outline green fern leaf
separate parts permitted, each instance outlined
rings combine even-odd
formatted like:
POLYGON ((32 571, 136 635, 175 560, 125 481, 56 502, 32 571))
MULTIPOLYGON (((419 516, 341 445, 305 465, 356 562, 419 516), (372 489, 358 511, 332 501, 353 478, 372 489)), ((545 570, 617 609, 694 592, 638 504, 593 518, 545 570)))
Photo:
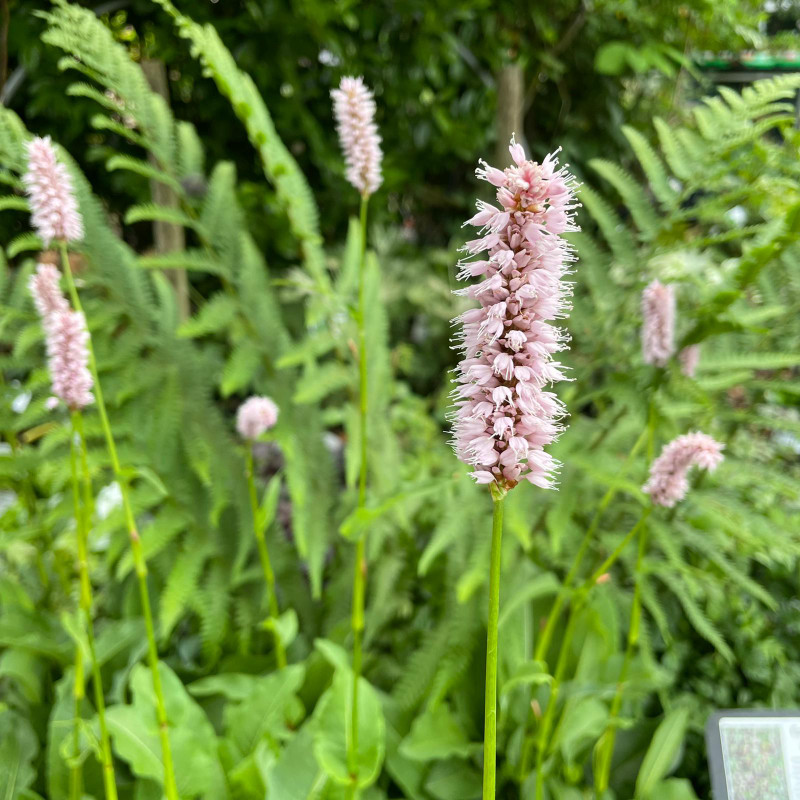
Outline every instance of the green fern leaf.
POLYGON ((668 177, 660 158, 642 134, 629 126, 623 125, 622 131, 632 148, 643 169, 652 190, 657 199, 667 208, 675 207, 677 197, 675 191, 669 184, 668 177))

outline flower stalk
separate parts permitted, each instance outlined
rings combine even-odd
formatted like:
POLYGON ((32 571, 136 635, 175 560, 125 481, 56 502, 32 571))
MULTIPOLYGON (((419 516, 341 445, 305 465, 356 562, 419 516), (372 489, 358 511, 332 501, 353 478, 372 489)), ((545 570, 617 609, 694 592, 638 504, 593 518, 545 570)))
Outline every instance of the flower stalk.
MULTIPOLYGON (((82 766, 80 740, 81 720, 81 706, 84 695, 84 678, 83 655, 80 643, 76 643, 75 651, 73 685, 73 697, 72 762, 70 766, 69 792, 70 800, 80 800, 82 795, 82 766)), ((79 564, 82 560, 81 531, 83 524, 83 514, 81 506, 77 464, 76 450, 74 432, 70 442, 70 469, 75 519, 77 531, 79 564)), ((80 593, 80 606, 83 607, 83 569, 81 566, 80 593)))
MULTIPOLYGON (((169 727, 160 674, 158 667, 158 652, 148 587, 146 564, 131 502, 128 478, 122 470, 101 388, 93 346, 90 335, 87 342, 90 370, 94 383, 94 392, 104 436, 115 477, 121 492, 124 515, 137 577, 148 646, 148 662, 152 677, 156 706, 156 711, 163 764, 164 788, 167 800, 179 800, 169 736, 169 727)), ((59 244, 63 271, 74 310, 83 313, 82 307, 73 276, 66 242, 62 240, 59 244)))
MULTIPOLYGON (((353 580, 351 626, 353 637, 353 678, 350 729, 351 733, 348 743, 348 765, 353 781, 348 793, 354 798, 357 794, 359 731, 359 683, 362 671, 362 652, 367 572, 366 543, 366 531, 360 530, 357 538, 353 580)), ((357 326, 359 373, 359 422, 360 456, 357 507, 360 510, 366 507, 366 491, 368 474, 368 373, 365 323, 366 307, 365 283, 366 237, 369 195, 365 193, 361 195, 360 214, 360 239, 357 326)))
POLYGON ((625 654, 611 707, 605 732, 598 742, 595 763, 595 789, 597 797, 601 797, 608 787, 617 728, 616 723, 621 708, 624 690, 633 656, 639 640, 641 616, 641 595, 644 578, 643 569, 644 557, 646 552, 647 526, 643 524, 639 532, 637 558, 635 568, 635 582, 625 654))
POLYGON ((548 741, 555 717, 560 692, 578 619, 589 593, 600 577, 606 573, 618 559, 635 536, 643 529, 653 507, 648 505, 643 511, 637 522, 600 566, 596 568, 576 592, 559 651, 547 706, 539 728, 536 744, 537 753, 536 758, 535 800, 542 800, 544 789, 544 760, 548 750, 548 741))
POLYGON ((97 712, 100 731, 101 763, 103 772, 103 781, 106 800, 116 800, 117 794, 110 738, 106 722, 105 705, 100 666, 96 653, 93 620, 93 596, 88 566, 88 537, 92 506, 91 478, 88 465, 87 448, 82 415, 80 411, 72 411, 72 424, 71 461, 75 461, 75 448, 77 439, 80 458, 81 480, 83 487, 83 497, 81 502, 78 496, 78 480, 74 463, 72 476, 76 507, 76 513, 80 591, 80 608, 90 656, 95 705, 97 712))
MULTIPOLYGON (((572 586, 576 579, 603 515, 619 490, 619 486, 611 486, 603 497, 584 535, 575 557, 560 590, 557 594, 541 635, 535 649, 534 660, 543 661, 546 657, 548 649, 562 610, 572 586)), ((642 431, 631 449, 621 470, 622 478, 626 474, 628 467, 645 442, 649 430, 646 426, 642 431)))
POLYGON ((490 565, 485 687, 484 734, 483 800, 494 800, 496 787, 497 674, 498 670, 498 627, 500 594, 501 550, 505 496, 507 492, 496 484, 492 484, 493 516, 490 565))
POLYGON ((274 621, 273 630, 277 665, 280 670, 287 665, 287 661, 285 647, 277 625, 280 614, 276 591, 275 578, 265 538, 265 533, 261 524, 254 471, 253 441, 248 441, 246 452, 246 471, 255 538, 266 585, 269 612, 274 621))

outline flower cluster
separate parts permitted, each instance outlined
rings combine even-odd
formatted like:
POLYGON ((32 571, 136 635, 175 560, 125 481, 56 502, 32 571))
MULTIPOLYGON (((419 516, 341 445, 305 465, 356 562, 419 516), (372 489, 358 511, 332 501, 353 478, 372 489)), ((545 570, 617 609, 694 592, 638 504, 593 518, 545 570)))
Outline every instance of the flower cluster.
POLYGON ((277 422, 279 410, 277 406, 270 398, 263 396, 254 396, 247 399, 238 409, 236 424, 237 430, 244 439, 254 440, 273 427, 277 422))
POLYGON ((643 321, 642 332, 642 348, 644 363, 664 367, 675 352, 675 325, 676 305, 674 289, 671 285, 664 285, 655 279, 643 290, 641 300, 643 321))
POLYGON ((89 357, 88 350, 89 336, 84 315, 80 312, 72 310, 59 288, 59 272, 53 265, 39 264, 36 272, 31 278, 29 284, 37 310, 41 317, 46 337, 46 346, 53 393, 72 410, 80 410, 93 402, 92 388, 93 382, 88 366, 89 357))
POLYGON ((29 278, 29 288, 33 296, 34 304, 38 313, 46 328, 51 317, 57 313, 69 310, 70 306, 60 287, 60 272, 53 264, 39 263, 36 272, 29 278))
POLYGON ((700 344, 693 344, 685 347, 678 353, 678 359, 681 365, 681 372, 686 376, 692 378, 695 376, 696 370, 700 360, 700 344))
POLYGON ((463 326, 457 340, 464 357, 456 370, 456 379, 453 446, 458 457, 475 468, 471 476, 479 483, 496 483, 509 489, 523 478, 542 488, 552 488, 558 464, 543 448, 553 442, 563 428, 560 420, 566 412, 562 403, 546 386, 565 379, 561 364, 553 359, 553 354, 565 348, 569 337, 552 322, 568 315, 571 286, 563 280, 575 256, 561 233, 578 230, 573 221, 575 180, 565 167, 558 168, 557 150, 539 163, 526 159, 523 148, 512 139, 509 150, 515 165, 501 171, 482 162, 476 174, 497 188, 496 196, 500 207, 478 201, 478 213, 466 223, 480 228, 481 236, 464 246, 468 256, 459 263, 459 280, 479 276, 482 281, 457 292, 480 301, 480 307, 468 310, 455 320, 463 326))
POLYGON ((382 160, 381 139, 374 121, 376 106, 372 93, 366 86, 361 77, 343 77, 338 88, 331 91, 334 114, 337 124, 337 130, 347 166, 346 175, 348 181, 365 197, 374 193, 382 183, 381 164, 382 160))
POLYGON ((36 137, 27 143, 28 169, 23 178, 32 213, 32 223, 41 238, 46 245, 55 239, 69 241, 79 241, 83 236, 83 222, 73 192, 71 179, 64 165, 58 161, 56 152, 49 137, 36 137))
POLYGON ((649 480, 643 487, 644 492, 649 493, 654 504, 667 507, 671 507, 684 498, 689 488, 687 475, 690 468, 694 466, 712 472, 723 460, 722 452, 724 445, 716 441, 711 437, 701 432, 693 432, 678 437, 664 447, 661 454, 651 465, 649 480))

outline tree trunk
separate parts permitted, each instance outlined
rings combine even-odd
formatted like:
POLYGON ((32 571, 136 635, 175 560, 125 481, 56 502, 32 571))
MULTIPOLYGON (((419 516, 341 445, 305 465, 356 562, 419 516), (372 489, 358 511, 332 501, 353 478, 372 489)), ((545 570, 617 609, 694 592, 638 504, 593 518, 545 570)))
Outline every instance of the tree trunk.
MULTIPOLYGON (((155 221, 153 225, 155 252, 161 254, 185 250, 185 234, 182 226, 161 221, 155 221)), ((180 321, 185 321, 190 315, 188 275, 184 269, 163 270, 175 290, 180 321)), ((141 65, 146 78, 152 89, 169 103, 169 94, 166 68, 162 61, 154 59, 142 60, 141 65)), ((158 205, 174 208, 179 208, 180 202, 175 192, 167 185, 159 181, 151 180, 150 184, 153 202, 158 205)), ((149 157, 150 164, 158 166, 151 153, 149 157)))

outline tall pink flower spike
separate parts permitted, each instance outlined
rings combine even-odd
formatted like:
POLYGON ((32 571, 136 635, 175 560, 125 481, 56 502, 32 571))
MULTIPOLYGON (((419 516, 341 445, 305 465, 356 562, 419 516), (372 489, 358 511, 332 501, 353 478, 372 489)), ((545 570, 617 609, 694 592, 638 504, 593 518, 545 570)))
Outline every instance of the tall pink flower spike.
POLYGON ((481 277, 481 282, 455 292, 478 300, 480 307, 468 310, 455 320, 463 326, 455 339, 464 356, 456 371, 455 410, 452 414, 454 451, 461 460, 474 467, 472 478, 483 484, 497 483, 509 489, 523 478, 540 487, 552 488, 559 463, 543 449, 561 433, 566 409, 554 393, 545 388, 566 378, 553 354, 567 347, 568 334, 551 323, 567 316, 572 286, 563 280, 576 258, 562 233, 579 230, 573 220, 575 180, 565 167, 558 168, 557 151, 547 156, 541 164, 527 159, 522 147, 511 138, 510 152, 515 165, 501 171, 484 163, 475 173, 496 187, 499 207, 478 200, 478 213, 466 223, 480 228, 480 237, 467 243, 464 249, 469 255, 459 263, 459 279, 481 277))
POLYGON ((58 161, 56 152, 49 137, 35 137, 26 144, 28 156, 28 170, 22 178, 30 203, 32 214, 32 224, 46 246, 53 240, 78 241, 83 237, 83 224, 73 192, 72 182, 65 166, 58 161))
POLYGON ((689 488, 688 471, 693 465, 712 473, 723 460, 722 452, 724 445, 716 441, 711 437, 701 432, 693 432, 678 437, 664 447, 661 454, 651 465, 649 479, 643 487, 644 493, 649 493, 654 504, 666 507, 671 507, 684 498, 689 488))
POLYGON ((245 439, 254 440, 273 427, 277 422, 279 410, 276 404, 269 397, 261 396, 254 396, 247 399, 238 409, 236 425, 238 433, 245 439))
POLYGON ((70 306, 60 287, 60 272, 53 264, 39 263, 36 271, 29 279, 29 288, 33 296, 35 307, 45 326, 49 324, 49 318, 55 313, 69 310, 70 306))
POLYGON ((372 195, 380 186, 382 182, 381 166, 382 160, 381 139, 374 121, 376 106, 372 93, 366 86, 361 77, 343 77, 338 88, 331 91, 334 114, 337 124, 337 130, 346 163, 346 178, 364 196, 372 195))
POLYGON ((53 265, 39 264, 29 283, 36 309, 41 316, 46 338, 46 346, 53 393, 72 410, 80 410, 93 402, 92 388, 93 380, 88 367, 88 342, 89 338, 84 315, 71 309, 59 286, 59 272, 53 265))
POLYGON ((678 355, 678 359, 681 365, 681 371, 686 377, 694 378, 696 371, 700 358, 700 344, 694 344, 687 346, 680 351, 678 355))
POLYGON ((655 279, 642 292, 641 304, 643 320, 642 331, 642 348, 644 363, 664 367, 675 352, 675 323, 676 305, 674 289, 671 285, 664 285, 655 279))

